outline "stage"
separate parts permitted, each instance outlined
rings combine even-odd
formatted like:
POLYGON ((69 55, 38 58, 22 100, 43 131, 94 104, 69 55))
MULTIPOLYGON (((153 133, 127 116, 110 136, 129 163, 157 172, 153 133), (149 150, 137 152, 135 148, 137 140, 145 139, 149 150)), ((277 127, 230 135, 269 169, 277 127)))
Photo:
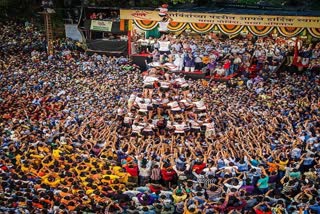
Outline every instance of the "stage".
MULTIPOLYGON (((182 74, 184 74, 187 80, 189 78, 195 80, 201 79, 205 79, 209 80, 211 79, 217 81, 227 81, 234 77, 238 75, 238 73, 237 72, 233 74, 226 76, 219 76, 217 75, 213 76, 207 75, 200 70, 196 70, 193 72, 177 71, 173 71, 173 73, 182 74)), ((150 54, 132 54, 131 57, 132 63, 137 65, 140 67, 141 71, 146 71, 147 69, 147 63, 152 61, 152 55, 150 54)))

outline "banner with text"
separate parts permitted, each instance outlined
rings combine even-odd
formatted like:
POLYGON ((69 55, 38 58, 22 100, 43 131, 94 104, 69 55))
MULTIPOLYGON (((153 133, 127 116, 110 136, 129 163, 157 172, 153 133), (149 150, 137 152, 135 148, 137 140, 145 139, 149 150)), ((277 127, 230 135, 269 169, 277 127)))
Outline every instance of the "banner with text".
MULTIPOLYGON (((174 22, 197 23, 219 24, 228 25, 257 26, 266 26, 289 27, 318 28, 320 28, 320 17, 300 16, 280 16, 258 15, 247 15, 225 14, 196 13, 186 12, 168 12, 169 16, 173 19, 174 22)), ((133 20, 131 19, 140 20, 159 21, 162 19, 159 15, 157 11, 143 10, 120 10, 120 19, 133 20)))
POLYGON ((90 30, 97 31, 102 31, 111 32, 112 28, 112 21, 108 21, 96 20, 91 20, 91 23, 90 30))

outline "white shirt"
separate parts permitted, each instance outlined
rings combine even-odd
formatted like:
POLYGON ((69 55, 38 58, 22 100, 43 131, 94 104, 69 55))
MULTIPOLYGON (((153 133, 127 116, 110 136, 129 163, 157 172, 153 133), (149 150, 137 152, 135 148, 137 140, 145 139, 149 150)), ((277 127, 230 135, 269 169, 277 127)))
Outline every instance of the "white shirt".
POLYGON ((189 86, 189 85, 184 78, 179 78, 175 79, 175 80, 180 87, 185 87, 189 86))
POLYGON ((132 94, 131 94, 128 100, 128 102, 132 102, 136 99, 136 95, 132 94))
POLYGON ((149 44, 149 40, 147 39, 139 39, 138 42, 143 46, 148 46, 149 44))
MULTIPOLYGON (((164 32, 168 31, 168 27, 167 27, 169 23, 169 21, 165 22, 159 22, 158 25, 159 23, 159 28, 158 28, 160 32, 164 32)), ((161 45, 160 46, 161 48, 161 45)))
POLYGON ((225 69, 223 68, 216 68, 215 71, 216 71, 218 75, 223 75, 225 73, 225 69))
POLYGON ((136 133, 140 133, 143 128, 143 126, 137 125, 132 125, 132 132, 136 133))
POLYGON ((144 103, 140 103, 138 104, 139 108, 139 112, 148 112, 148 104, 144 103))
POLYGON ((228 191, 226 192, 230 192, 230 190, 234 188, 238 190, 240 189, 243 183, 242 181, 239 181, 238 185, 235 186, 227 183, 223 184, 228 188, 228 191))
POLYGON ((138 160, 139 171, 139 175, 142 176, 147 177, 151 175, 151 166, 152 162, 150 161, 148 161, 145 168, 142 168, 141 165, 142 165, 140 160, 138 160))
POLYGON ((131 122, 133 118, 129 116, 125 116, 123 122, 127 124, 131 123, 131 122))
POLYGON ((180 51, 182 47, 183 46, 179 43, 176 43, 172 45, 172 49, 173 47, 177 52, 181 52, 180 51))
POLYGON ((144 101, 144 98, 138 97, 139 96, 135 97, 135 101, 134 99, 135 103, 139 104, 143 99, 144 101))
POLYGON ((160 41, 158 42, 159 44, 159 51, 170 51, 169 47, 170 45, 170 41, 160 41))
POLYGON ((199 125, 198 121, 191 120, 190 123, 191 124, 191 128, 196 129, 200 129, 200 123, 199 125))
POLYGON ((167 105, 171 107, 171 110, 177 111, 181 110, 181 109, 178 102, 177 101, 173 101, 167 104, 167 105))
POLYGON ((217 171, 217 167, 212 167, 210 168, 204 168, 203 171, 206 172, 207 175, 211 175, 209 174, 215 175, 216 171, 217 171))
POLYGON ((206 126, 206 130, 210 131, 214 130, 214 122, 210 122, 212 123, 207 122, 207 123, 202 124, 206 126))
POLYGON ((153 81, 158 81, 158 78, 157 77, 147 76, 146 76, 143 81, 144 85, 151 85, 155 82, 153 81))
POLYGON ((202 110, 206 109, 206 107, 203 100, 199 100, 201 101, 193 102, 198 110, 202 110))
POLYGON ((179 123, 174 123, 174 125, 173 125, 175 128, 175 133, 183 133, 186 131, 184 131, 186 127, 186 124, 185 123, 177 124, 179 123))
POLYGON ((174 65, 178 66, 183 65, 184 60, 183 59, 181 55, 177 54, 175 56, 174 65))

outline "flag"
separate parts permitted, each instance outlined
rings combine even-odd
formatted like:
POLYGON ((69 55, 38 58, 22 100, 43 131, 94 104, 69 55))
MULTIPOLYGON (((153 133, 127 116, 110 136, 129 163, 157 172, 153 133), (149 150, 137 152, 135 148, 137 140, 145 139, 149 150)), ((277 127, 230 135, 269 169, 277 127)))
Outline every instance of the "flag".
POLYGON ((299 37, 298 37, 295 42, 294 54, 293 59, 293 63, 291 63, 295 66, 298 66, 298 58, 299 50, 298 49, 299 37))
POLYGON ((121 19, 120 22, 120 31, 125 31, 125 20, 121 19))
POLYGON ((134 21, 130 20, 128 22, 128 31, 132 31, 133 29, 133 22, 134 21))

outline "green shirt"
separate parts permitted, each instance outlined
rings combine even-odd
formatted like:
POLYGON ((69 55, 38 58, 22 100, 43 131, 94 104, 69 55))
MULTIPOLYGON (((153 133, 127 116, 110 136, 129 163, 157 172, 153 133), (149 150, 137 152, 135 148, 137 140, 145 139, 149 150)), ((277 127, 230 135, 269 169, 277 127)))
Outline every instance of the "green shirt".
POLYGON ((290 177, 295 178, 301 178, 301 172, 290 172, 289 175, 290 177))
POLYGON ((260 178, 258 181, 258 187, 261 189, 268 188, 268 186, 269 176, 265 176, 264 178, 260 178))

